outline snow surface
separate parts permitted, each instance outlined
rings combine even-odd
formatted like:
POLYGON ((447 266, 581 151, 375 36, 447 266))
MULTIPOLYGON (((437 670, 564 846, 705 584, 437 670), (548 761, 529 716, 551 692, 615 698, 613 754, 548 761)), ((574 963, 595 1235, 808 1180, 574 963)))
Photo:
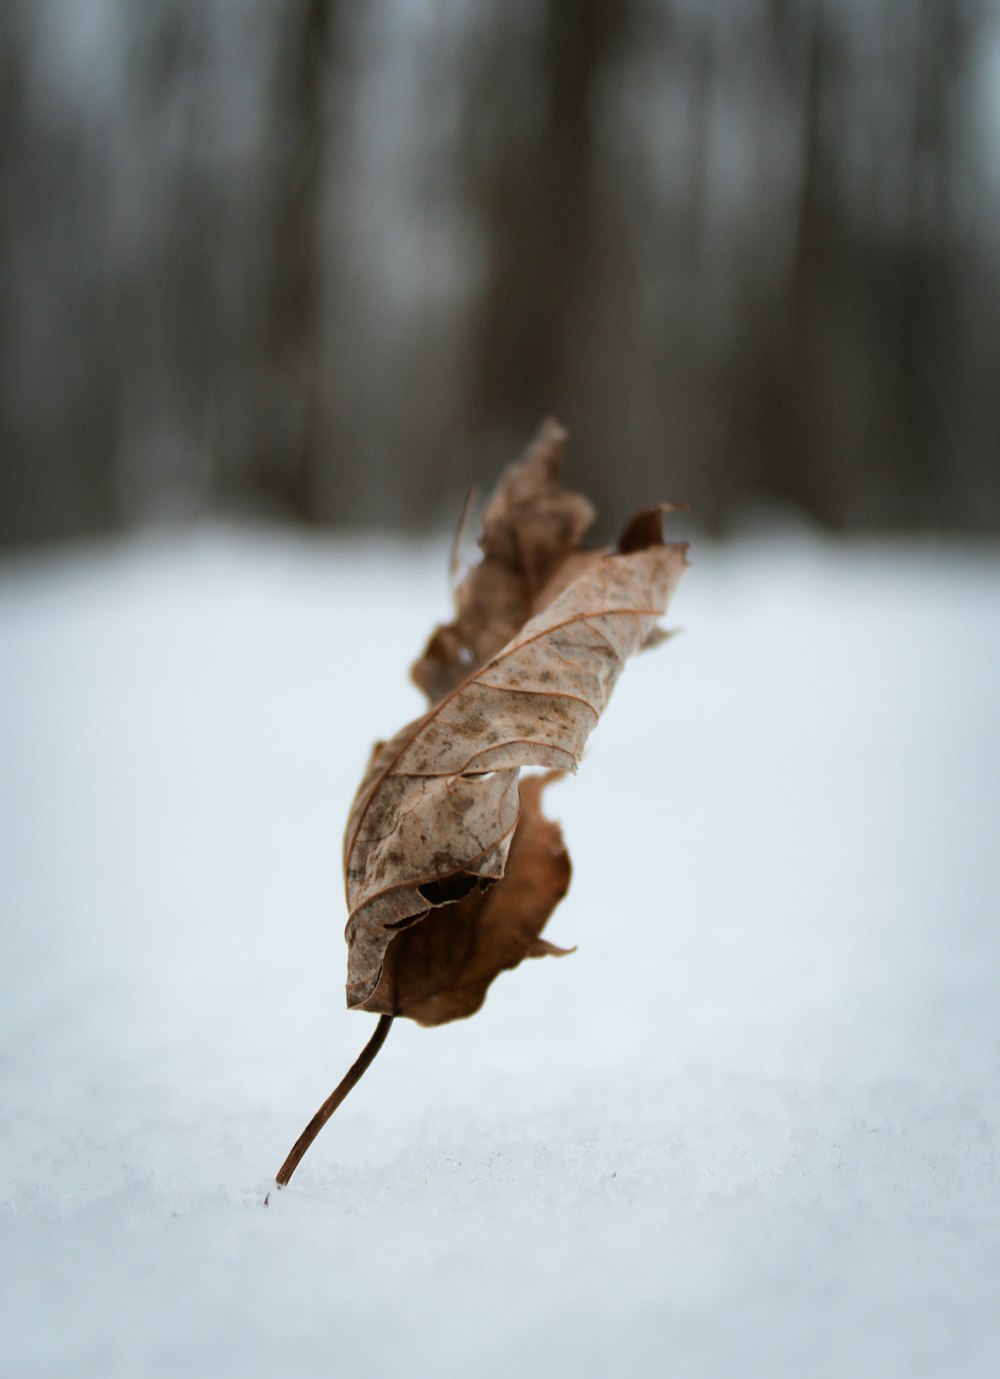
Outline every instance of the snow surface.
POLYGON ((340 829, 370 744, 418 710, 404 671, 447 599, 442 547, 329 542, 215 530, 11 564, 0 569, 0 875, 3 894, 0 1373, 6 1376, 550 1375, 993 1376, 1000 1372, 1000 965, 997 783, 1000 776, 1000 552, 943 545, 836 545, 795 536, 698 547, 671 618, 686 634, 628 666, 578 776, 549 792, 575 861, 574 885, 547 932, 580 951, 500 977, 478 1017, 432 1032, 398 1021, 378 1062, 315 1144, 290 1188, 261 1202, 292 1140, 367 1039, 372 1019, 344 1012, 340 829))

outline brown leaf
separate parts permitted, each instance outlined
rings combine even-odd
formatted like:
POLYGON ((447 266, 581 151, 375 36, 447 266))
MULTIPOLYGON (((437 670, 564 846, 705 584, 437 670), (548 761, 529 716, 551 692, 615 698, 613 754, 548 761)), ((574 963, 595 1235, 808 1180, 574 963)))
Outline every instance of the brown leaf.
POLYGON ((405 1015, 427 1026, 474 1014, 482 1005, 489 985, 502 970, 514 968, 526 957, 568 953, 538 936, 569 884, 570 864, 558 825, 545 818, 539 801, 545 785, 560 773, 524 778, 519 787, 520 815, 512 838, 503 881, 486 887, 474 877, 469 895, 433 909, 422 919, 401 931, 387 948, 378 985, 361 1008, 381 1013, 405 1015))
POLYGON ((348 1005, 381 1014, 376 1027, 358 1058, 304 1129, 277 1174, 278 1185, 287 1184, 310 1144, 377 1055, 397 1014, 430 1026, 470 1015, 480 1008, 493 977, 528 957, 565 954, 540 934, 569 884, 570 866, 559 828, 541 814, 541 793, 549 780, 575 768, 627 656, 662 639, 657 623, 686 567, 685 545, 662 543, 662 507, 641 511, 625 528, 617 553, 578 549, 594 513, 587 500, 562 488, 558 476, 565 433, 549 421, 525 456, 509 468, 483 514, 482 560, 457 588, 455 621, 436 630, 412 673, 433 706, 389 741, 377 744, 351 810, 343 846, 348 906, 348 1005), (547 766, 549 774, 517 780, 524 766, 547 766))
POLYGON ((580 540, 593 522, 594 510, 587 498, 563 488, 558 482, 567 432, 557 423, 549 419, 523 457, 509 466, 482 514, 481 561, 471 569, 456 591, 456 619, 437 628, 411 671, 413 679, 434 704, 493 656, 581 570, 574 560, 580 540), (569 561, 563 580, 557 578, 569 561))
POLYGON ((587 737, 603 710, 626 657, 646 644, 686 567, 684 545, 663 545, 661 532, 646 521, 638 538, 648 544, 624 554, 587 553, 583 573, 532 618, 482 667, 450 691, 424 715, 376 750, 351 812, 345 842, 349 1007, 407 1012, 401 989, 393 1002, 389 985, 379 988, 387 948, 405 931, 503 877, 519 815, 518 772, 525 765, 575 771, 587 737))

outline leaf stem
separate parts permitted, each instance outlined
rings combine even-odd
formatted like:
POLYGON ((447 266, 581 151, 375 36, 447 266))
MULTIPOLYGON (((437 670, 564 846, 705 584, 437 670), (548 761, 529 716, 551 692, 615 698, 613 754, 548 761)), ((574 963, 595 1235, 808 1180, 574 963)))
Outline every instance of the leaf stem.
POLYGON ((276 1176, 278 1186, 286 1186, 302 1158, 327 1121, 368 1069, 383 1045, 393 1022, 393 1016, 382 1014, 374 1031, 357 1059, 331 1094, 314 1115, 296 1141, 276 1176))

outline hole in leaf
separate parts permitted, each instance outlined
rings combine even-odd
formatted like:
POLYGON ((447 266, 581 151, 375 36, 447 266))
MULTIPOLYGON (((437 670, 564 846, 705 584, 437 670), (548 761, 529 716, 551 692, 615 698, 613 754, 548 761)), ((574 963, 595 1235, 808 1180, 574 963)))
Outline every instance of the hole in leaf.
POLYGON ((460 872, 443 878, 427 882, 417 888, 421 896, 432 905, 439 905, 456 902, 468 896, 479 884, 480 877, 460 872))

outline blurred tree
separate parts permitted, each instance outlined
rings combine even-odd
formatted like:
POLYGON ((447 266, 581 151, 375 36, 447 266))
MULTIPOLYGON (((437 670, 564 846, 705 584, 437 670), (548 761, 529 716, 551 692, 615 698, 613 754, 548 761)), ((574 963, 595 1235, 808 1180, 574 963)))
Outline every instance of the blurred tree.
POLYGON ((473 434, 521 435, 546 413, 566 411, 567 374, 579 342, 575 334, 594 222, 592 195, 595 133, 595 90, 628 21, 629 4, 595 0, 545 0, 531 19, 516 7, 494 9, 495 30, 475 67, 466 108, 480 138, 470 147, 473 194, 481 207, 488 267, 476 328, 470 402, 473 434))
POLYGON ((311 521, 318 515, 321 438, 318 433, 317 396, 323 286, 325 271, 321 223, 326 141, 325 85, 335 10, 333 0, 300 0, 290 11, 282 33, 284 51, 275 79, 274 102, 279 114, 280 150, 275 176, 273 226, 270 236, 271 267, 266 284, 267 295, 265 357, 269 379, 268 398, 281 423, 267 427, 263 449, 254 458, 250 481, 265 491, 270 489, 295 517, 311 521))

